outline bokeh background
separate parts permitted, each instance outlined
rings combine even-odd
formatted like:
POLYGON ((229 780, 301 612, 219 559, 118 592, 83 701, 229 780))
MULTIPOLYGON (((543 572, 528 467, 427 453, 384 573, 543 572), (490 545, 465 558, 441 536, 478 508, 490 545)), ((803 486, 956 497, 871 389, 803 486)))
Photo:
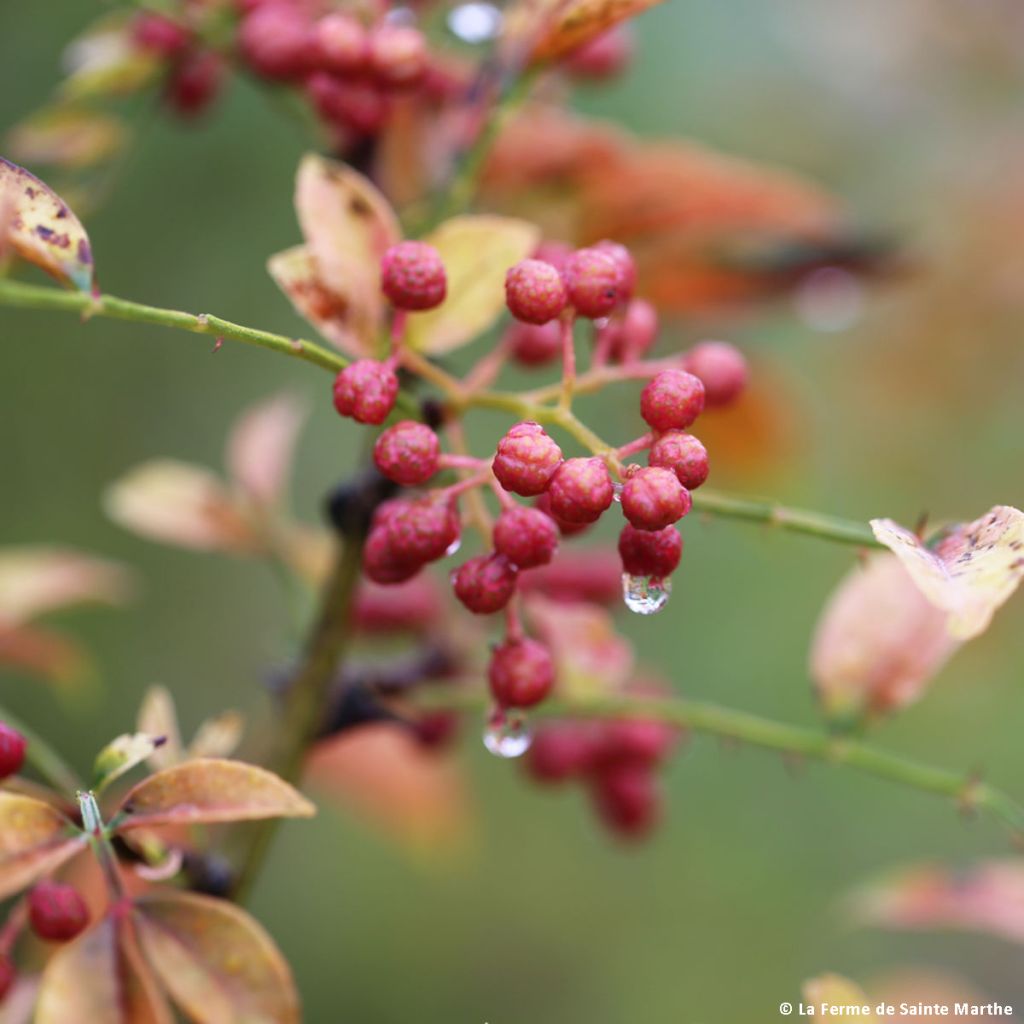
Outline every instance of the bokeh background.
MULTIPOLYGON (((460 751, 475 794, 474 839, 457 856, 422 858, 332 810, 282 831, 253 904, 294 965, 311 1022, 693 1022, 768 1021, 808 976, 830 968, 864 981, 905 965, 930 964, 970 978, 987 995, 1024 1006, 1019 949, 984 936, 885 934, 852 928, 838 907, 849 887, 889 865, 930 858, 959 863, 1009 852, 1006 836, 991 820, 965 820, 937 799, 817 764, 793 773, 775 757, 698 738, 669 767, 669 816, 651 843, 625 849, 600 833, 579 792, 536 792, 513 766, 488 757, 469 728, 460 751)), ((741 0, 728 4, 673 0, 639 19, 640 55, 621 83, 577 92, 578 105, 649 135, 684 136, 798 169, 845 197, 854 222, 899 238, 914 270, 887 284, 846 283, 824 314, 798 295, 738 322, 699 326, 742 343, 773 386, 771 446, 750 435, 716 471, 716 483, 858 518, 973 518, 997 502, 1024 505, 1021 314, 1024 307, 1024 22, 1014 2, 741 0)), ((218 708, 251 705, 271 667, 287 659, 291 643, 283 597, 271 573, 259 565, 161 548, 126 534, 103 517, 101 490, 130 466, 160 454, 220 467, 225 430, 244 405, 287 385, 316 407, 296 465, 295 507, 315 518, 324 489, 354 462, 358 431, 332 414, 322 377, 308 367, 229 345, 214 358, 206 340, 146 327, 0 309, 0 542, 70 544, 132 564, 144 583, 139 601, 124 610, 71 613, 60 621, 94 652, 100 677, 85 693, 60 694, 24 676, 4 675, 0 698, 84 767, 103 742, 131 726, 143 688, 158 680, 173 689, 187 730, 218 708)), ((151 116, 110 198, 89 220, 102 286, 117 294, 291 332, 304 330, 263 270, 266 256, 298 240, 289 194, 303 140, 255 88, 236 81, 214 117, 192 127, 151 116)), ((652 620, 623 616, 622 628, 680 692, 807 724, 816 717, 805 665, 811 628, 826 595, 854 558, 850 549, 734 523, 692 521, 670 608, 652 620)), ((1016 599, 983 637, 958 654, 921 705, 876 729, 878 744, 954 768, 978 770, 1020 795, 1024 600, 1016 599)), ((82 0, 0 0, 0 128, 36 107, 56 81, 61 46, 102 7, 82 0)), ((609 437, 635 436, 635 402, 601 406, 609 437)), ((695 341, 695 326, 680 321, 665 332, 665 349, 695 341)), ((495 425, 480 419, 471 434, 489 446, 495 425)))

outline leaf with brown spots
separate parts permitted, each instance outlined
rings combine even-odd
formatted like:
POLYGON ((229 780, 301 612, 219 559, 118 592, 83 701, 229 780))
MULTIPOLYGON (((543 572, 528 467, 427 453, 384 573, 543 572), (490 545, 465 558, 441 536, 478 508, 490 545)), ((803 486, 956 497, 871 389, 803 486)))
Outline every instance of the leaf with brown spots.
POLYGON ((48 803, 31 797, 7 791, 0 791, 0 901, 24 888, 40 877, 54 870, 82 849, 85 843, 84 837, 76 833, 70 820, 48 803))
POLYGON ((436 247, 443 259, 447 277, 447 297, 442 305, 433 310, 409 315, 405 340, 410 347, 432 354, 446 353, 467 344, 492 327, 505 309, 504 277, 511 266, 530 255, 540 239, 539 229, 528 221, 491 215, 468 215, 451 218, 440 225, 423 240, 436 247))
POLYGON ((119 828, 151 827, 159 825, 224 822, 279 817, 311 817, 315 812, 315 807, 290 785, 269 771, 240 761, 217 759, 195 759, 156 773, 138 784, 124 799, 122 805, 128 815, 119 828))
POLYGON ((244 911, 224 900, 183 892, 143 896, 136 904, 135 920, 142 948, 172 998, 191 1019, 206 1024, 297 1024, 300 1018, 299 1000, 289 966, 266 931, 244 911))
POLYGON ((92 250, 85 229, 63 200, 44 183, 22 168, 0 156, 0 258, 8 246, 23 258, 37 265, 58 279, 71 284, 88 294, 92 289, 94 272, 92 250))

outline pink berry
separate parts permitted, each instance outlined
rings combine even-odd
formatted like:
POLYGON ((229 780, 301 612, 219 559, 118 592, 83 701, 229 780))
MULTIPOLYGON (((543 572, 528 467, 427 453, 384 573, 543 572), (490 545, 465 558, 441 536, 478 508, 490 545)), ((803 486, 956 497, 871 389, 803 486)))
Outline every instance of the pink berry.
POLYGON ((533 255, 533 259, 547 263, 555 267, 560 273, 564 272, 575 250, 567 243, 555 240, 545 240, 538 245, 533 255))
POLYGON ((501 707, 530 707, 545 699, 553 686, 555 671, 551 654, 544 645, 530 638, 508 640, 494 649, 488 671, 489 684, 493 697, 501 707))
POLYGON ((536 499, 535 508, 551 518, 557 527, 561 536, 568 537, 580 534, 588 530, 592 523, 575 523, 564 520, 555 515, 551 508, 549 493, 545 492, 536 499))
POLYGON ((170 18, 155 12, 146 11, 138 14, 132 22, 132 41, 141 49, 165 58, 177 57, 185 51, 190 44, 192 36, 188 29, 170 18))
POLYGON ((565 60, 565 69, 575 78, 595 80, 605 80, 619 75, 626 69, 633 55, 633 37, 628 25, 619 24, 593 38, 570 53, 565 60))
POLYGON ((577 722, 566 722, 546 726, 538 730, 528 751, 525 764, 530 775, 540 783, 558 783, 583 774, 590 766, 594 749, 594 737, 593 730, 577 722))
POLYGON ((612 333, 612 340, 610 348, 610 358, 616 362, 626 362, 640 358, 647 353, 655 341, 659 325, 657 313, 652 304, 642 299, 632 299, 627 306, 621 320, 610 322, 606 329, 612 333))
POLYGON ((551 481, 549 488, 550 509, 558 519, 571 523, 594 523, 612 503, 614 496, 613 484, 607 467, 603 459, 595 457, 569 459, 560 466, 551 481))
POLYGON ((309 69, 314 50, 311 26, 298 7, 287 3, 275 2, 261 5, 243 18, 238 35, 238 43, 241 54, 252 69, 258 74, 271 79, 287 80, 299 77, 309 69))
POLYGON ((704 407, 704 387, 700 379, 682 370, 665 370, 660 372, 646 385, 641 395, 641 413, 645 421, 657 431, 687 428, 697 419, 704 407))
POLYGON ((441 256, 437 249, 427 243, 416 241, 404 241, 390 248, 385 252, 382 262, 382 287, 385 294, 397 308, 414 311, 431 309, 441 304, 446 296, 447 286, 445 270, 441 256))
POLYGON ((0 721, 0 781, 19 772, 24 762, 27 745, 27 741, 21 733, 5 723, 0 721))
POLYGON ((673 471, 682 485, 689 490, 693 490, 705 482, 709 473, 708 453, 701 441, 693 435, 677 430, 670 430, 661 435, 653 442, 648 455, 649 466, 656 466, 673 471))
POLYGON ((165 97, 171 108, 182 117, 195 117, 204 111, 216 97, 221 88, 224 66, 219 54, 211 50, 204 50, 189 54, 175 66, 166 84, 165 97))
POLYGON ((79 892, 71 885, 43 882, 36 885, 28 895, 29 920, 33 930, 39 937, 48 941, 63 942, 74 938, 84 930, 89 920, 88 908, 79 892))
POLYGON ((492 466, 495 476, 505 490, 527 497, 539 495, 546 490, 561 462, 562 454, 558 445, 537 423, 528 421, 514 425, 498 443, 492 466))
POLYGON ((650 768, 642 764, 628 762, 614 765, 600 771, 593 781, 593 791, 596 808, 601 819, 612 831, 625 838, 638 839, 648 834, 656 823, 659 814, 660 804, 656 781, 650 768))
POLYGON ((651 531, 657 531, 674 523, 689 512, 692 502, 688 492, 682 485, 672 470, 656 467, 647 467, 641 469, 628 479, 622 491, 621 500, 623 513, 628 521, 636 528, 651 531))
POLYGON ((394 87, 409 86, 418 81, 424 74, 427 64, 427 47, 425 38, 418 29, 408 26, 385 24, 374 29, 369 36, 369 62, 372 73, 381 83, 394 87))
POLYGON ((567 297, 565 286, 558 270, 549 263, 536 259, 527 259, 520 262, 507 271, 505 285, 506 299, 509 310, 516 319, 530 324, 541 325, 557 318, 565 308, 567 297))
POLYGON ((370 359, 360 359, 346 367, 337 375, 334 386, 334 406, 341 416, 350 417, 361 423, 379 425, 388 417, 395 403, 399 386, 396 374, 387 364, 370 359))
POLYGON ((643 530, 627 524, 620 533, 618 548, 623 571, 631 576, 663 578, 672 574, 678 566, 681 557, 683 542, 678 530, 672 525, 658 531, 643 530))
POLYGON ((306 80, 306 89, 312 103, 323 118, 343 131, 362 136, 375 136, 384 125, 388 112, 387 100, 376 86, 366 81, 342 79, 328 72, 317 72, 306 80))
POLYGON ((460 720, 459 716, 450 712, 431 712, 423 715, 412 723, 413 735, 422 746, 432 750, 448 746, 456 736, 459 730, 460 720))
POLYGON ((432 578, 423 576, 399 586, 380 587, 370 583, 361 584, 355 596, 352 614, 353 622, 357 628, 368 633, 393 633, 397 632, 424 633, 436 624, 441 609, 440 596, 432 578))
POLYGON ((6 954, 0 953, 0 1003, 13 986, 16 978, 16 971, 12 962, 6 954))
POLYGON ((619 302, 623 303, 629 300, 632 296, 636 286, 637 272, 635 262, 628 248, 622 244, 609 240, 603 240, 594 247, 612 258, 617 268, 617 274, 616 289, 619 302))
POLYGON ((386 527, 375 527, 370 531, 363 549, 363 572, 372 582, 385 586, 391 586, 406 582, 416 575, 424 564, 419 560, 401 557, 396 551, 386 527))
POLYGON ((496 551, 503 555, 514 565, 521 569, 531 568, 546 564, 551 561, 558 544, 558 529, 553 519, 538 509, 516 507, 503 510, 495 525, 493 536, 496 551))
POLYGON ((386 522, 387 536, 397 561, 424 563, 434 561, 444 556, 460 535, 460 521, 455 503, 446 499, 430 496, 419 500, 407 502, 390 516, 386 522))
POLYGON ((604 766, 616 763, 629 762, 650 765, 654 765, 664 759, 676 739, 677 731, 667 724, 656 719, 643 719, 635 718, 614 720, 603 723, 595 743, 594 760, 604 766))
POLYGON ((727 405, 734 401, 746 387, 749 372, 746 359, 736 347, 726 342, 708 341, 696 345, 684 358, 683 364, 686 370, 700 379, 704 383, 706 404, 711 408, 727 405))
POLYGON ((440 444, 436 433, 424 424, 413 421, 405 420, 390 427, 379 436, 374 447, 374 462, 383 475, 394 482, 404 486, 413 486, 424 483, 437 472, 440 455, 440 444))
POLYGON ((358 20, 340 11, 333 11, 320 18, 315 25, 314 38, 319 63, 327 70, 342 75, 353 75, 363 70, 367 64, 369 53, 367 32, 358 20))
POLYGON ((453 588, 456 596, 467 609, 476 614, 489 614, 499 611, 507 605, 515 589, 518 569, 502 555, 482 555, 471 559, 458 568, 453 574, 453 588))
POLYGON ((622 570, 620 560, 613 552, 602 548, 591 548, 585 551, 565 552, 548 565, 521 573, 519 584, 521 590, 540 593, 557 601, 568 603, 584 602, 602 605, 620 605, 622 601, 622 570))
POLYGON ((560 325, 553 321, 542 325, 537 325, 520 322, 512 323, 505 334, 505 343, 512 358, 521 365, 529 367, 542 366, 555 360, 562 353, 562 339, 560 325))
POLYGON ((614 257, 601 249, 595 247, 577 250, 568 260, 564 273, 569 302, 575 309, 578 315, 589 318, 601 318, 610 314, 620 300, 621 267, 614 257))

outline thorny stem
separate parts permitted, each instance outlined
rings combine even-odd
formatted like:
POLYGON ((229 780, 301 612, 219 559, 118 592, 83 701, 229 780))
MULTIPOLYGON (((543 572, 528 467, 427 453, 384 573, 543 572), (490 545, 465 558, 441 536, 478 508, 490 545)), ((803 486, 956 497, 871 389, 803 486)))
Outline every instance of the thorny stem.
MULTIPOLYGON (((709 703, 676 697, 659 699, 618 696, 609 696, 576 700, 548 700, 532 714, 537 718, 646 718, 802 758, 850 767, 875 777, 954 800, 965 811, 987 811, 1005 823, 1015 833, 1024 837, 1024 809, 1003 791, 973 777, 908 759, 853 739, 777 721, 709 703)), ((418 693, 414 698, 419 707, 434 710, 484 711, 488 705, 484 697, 477 693, 452 693, 433 688, 418 693)))
POLYGON ((25 725, 5 708, 0 706, 0 719, 22 734, 26 741, 26 761, 45 781, 62 794, 69 797, 81 789, 82 784, 77 774, 52 747, 33 730, 25 725))

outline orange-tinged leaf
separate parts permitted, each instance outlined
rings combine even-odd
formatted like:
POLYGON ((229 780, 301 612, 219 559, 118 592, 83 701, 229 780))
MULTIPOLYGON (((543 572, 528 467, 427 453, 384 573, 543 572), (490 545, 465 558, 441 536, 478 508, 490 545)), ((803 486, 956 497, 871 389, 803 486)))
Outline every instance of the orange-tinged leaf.
POLYGON ((847 1007, 847 1015, 867 1024, 879 1024, 878 1018, 872 1011, 872 1004, 867 996, 856 984, 837 974, 829 973, 807 980, 803 987, 803 1002, 815 1006, 815 1012, 820 1016, 830 1016, 829 1011, 823 1007, 847 1007))
POLYGON ((306 405, 290 393, 280 393, 246 410, 235 424, 228 438, 227 463, 232 479, 251 500, 267 507, 279 502, 284 498, 288 484, 296 440, 307 416, 306 405))
POLYGON ((309 153, 301 162, 296 181, 295 205, 302 232, 313 258, 318 276, 329 292, 339 298, 345 310, 345 322, 352 339, 340 347, 354 354, 373 352, 382 323, 384 302, 380 287, 380 263, 384 252, 402 237, 397 217, 386 199, 368 179, 345 165, 309 153))
POLYGON ((91 292, 93 284, 93 258, 88 236, 78 219, 61 198, 44 183, 24 169, 0 156, 0 254, 9 245, 23 258, 37 265, 58 279, 72 284, 81 291, 91 292))
POLYGON ((124 142, 125 132, 123 122, 116 117, 84 108, 70 107, 55 107, 42 110, 16 125, 8 135, 8 145, 13 156, 28 164, 44 164, 73 169, 84 168, 108 159, 120 149, 124 142))
POLYGON ((90 678, 93 670, 90 659, 77 645, 60 634, 32 626, 18 625, 11 627, 0 625, 0 666, 8 666, 41 677, 50 682, 60 685, 78 684, 90 678))
POLYGON ((142 949, 175 1002, 195 1021, 205 1024, 297 1024, 300 1018, 299 1000, 289 967, 269 935, 249 914, 229 902, 195 894, 180 892, 144 896, 137 901, 135 919, 142 949))
POLYGON ((810 671, 825 714, 834 720, 852 722, 865 714, 882 713, 914 703, 959 645, 947 630, 947 614, 933 605, 925 598, 899 560, 888 552, 852 569, 830 598, 815 629, 810 656, 810 671))
POLYGON ((311 817, 315 812, 314 806, 289 784, 267 770, 238 761, 218 759, 195 759, 163 770, 142 781, 126 795, 121 806, 129 813, 121 828, 149 827, 160 825, 223 822, 278 817, 311 817))
POLYGON ((949 613, 948 628, 951 636, 964 641, 982 633, 988 626, 995 611, 1011 597, 1024 577, 1024 512, 1010 506, 996 506, 978 520, 956 527, 931 550, 913 532, 888 519, 872 520, 871 525, 877 539, 896 554, 926 598, 935 606, 949 613))
POLYGON ((432 354, 446 353, 468 343, 493 326, 505 309, 504 290, 505 275, 511 266, 530 255, 540 240, 540 230, 528 221, 491 215, 467 215, 452 218, 442 223, 424 240, 437 248, 443 259, 447 276, 447 298, 434 310, 410 315, 406 329, 406 341, 413 348, 432 354))
POLYGON ((451 759, 426 750, 405 730, 386 723, 366 726, 318 744, 306 763, 311 783, 330 794, 367 824, 415 852, 436 853, 457 849, 467 838, 469 823, 468 800, 461 772, 451 759))
POLYGON ((54 870, 83 848, 85 840, 81 835, 76 835, 71 822, 51 804, 31 797, 0 789, 0 901, 27 886, 37 878, 54 870))
POLYGON ((130 471, 107 490, 104 503, 109 516, 120 525, 147 538, 193 549, 248 553, 259 549, 260 540, 242 514, 228 490, 214 474, 203 468, 172 460, 162 459, 144 463, 130 471))

